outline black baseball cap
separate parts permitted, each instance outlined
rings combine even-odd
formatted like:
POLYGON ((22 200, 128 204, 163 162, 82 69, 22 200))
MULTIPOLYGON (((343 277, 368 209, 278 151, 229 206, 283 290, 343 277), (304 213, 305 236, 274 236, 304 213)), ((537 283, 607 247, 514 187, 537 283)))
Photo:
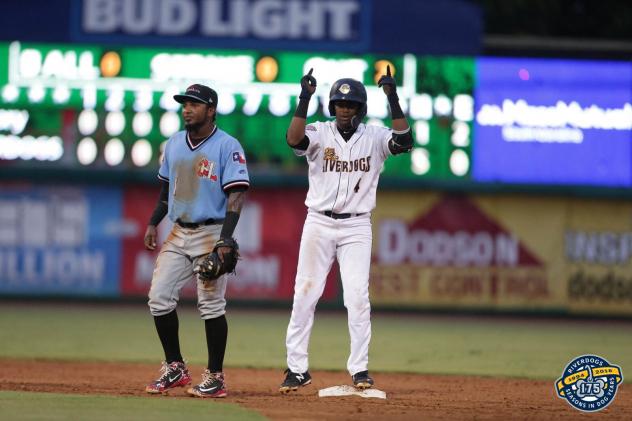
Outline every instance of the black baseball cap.
POLYGON ((207 86, 199 84, 194 84, 189 86, 186 90, 184 94, 173 95, 176 102, 183 104, 186 101, 194 100, 195 101, 210 105, 215 106, 217 105, 218 97, 216 91, 207 86))

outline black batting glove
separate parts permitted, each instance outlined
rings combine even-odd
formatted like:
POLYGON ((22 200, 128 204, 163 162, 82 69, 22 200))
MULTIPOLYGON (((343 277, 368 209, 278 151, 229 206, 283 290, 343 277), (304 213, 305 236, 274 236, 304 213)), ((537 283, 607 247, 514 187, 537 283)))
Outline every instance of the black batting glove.
POLYGON ((396 93, 396 84, 395 79, 391 76, 390 65, 387 65, 387 71, 386 75, 382 75, 378 82, 378 87, 383 88, 385 95, 389 96, 396 93))
POLYGON ((312 76, 313 68, 311 68, 307 74, 302 77, 300 81, 301 87, 301 92, 298 99, 305 99, 309 100, 314 93, 316 89, 317 83, 316 79, 312 76))

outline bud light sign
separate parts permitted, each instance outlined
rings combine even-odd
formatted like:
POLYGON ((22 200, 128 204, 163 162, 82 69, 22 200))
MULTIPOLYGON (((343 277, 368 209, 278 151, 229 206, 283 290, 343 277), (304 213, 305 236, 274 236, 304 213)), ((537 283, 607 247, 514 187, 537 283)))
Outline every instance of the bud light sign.
POLYGON ((223 48, 230 47, 291 48, 304 49, 307 41, 313 49, 327 49, 334 46, 339 50, 355 50, 358 44, 366 46, 369 42, 370 10, 362 5, 362 0, 195 0, 75 0, 77 12, 73 24, 75 33, 74 38, 82 41, 127 42, 133 40, 164 45, 182 43, 182 37, 190 40, 190 45, 212 46, 211 40, 223 48))
POLYGON ((632 134, 632 65, 622 62, 497 58, 482 58, 477 61, 475 140, 473 148, 473 177, 476 181, 536 184, 581 185, 620 187, 631 186, 632 134))

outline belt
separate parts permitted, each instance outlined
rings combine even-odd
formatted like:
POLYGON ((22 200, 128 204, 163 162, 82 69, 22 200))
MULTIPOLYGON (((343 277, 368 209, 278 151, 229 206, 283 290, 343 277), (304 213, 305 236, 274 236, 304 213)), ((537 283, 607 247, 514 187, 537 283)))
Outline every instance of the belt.
POLYGON ((223 223, 224 219, 218 219, 210 218, 206 220, 198 223, 192 222, 184 222, 179 219, 175 221, 178 225, 184 228, 190 229, 194 229, 199 227, 202 226, 210 225, 223 223))
POLYGON ((348 219, 348 218, 360 216, 366 214, 364 213, 336 213, 329 211, 325 211, 320 213, 333 219, 348 219))

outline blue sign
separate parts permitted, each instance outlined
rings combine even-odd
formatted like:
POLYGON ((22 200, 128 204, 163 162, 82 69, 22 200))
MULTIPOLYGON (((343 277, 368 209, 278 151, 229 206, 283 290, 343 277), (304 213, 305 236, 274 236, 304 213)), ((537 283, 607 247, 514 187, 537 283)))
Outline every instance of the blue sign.
POLYGON ((262 50, 328 51, 333 52, 446 54, 473 55, 480 52, 483 29, 481 7, 466 0, 426 0, 420 1, 398 0, 30 0, 28 8, 19 2, 6 2, 0 15, 0 39, 8 40, 138 45, 249 49, 262 50))
POLYGON ((632 186, 632 65, 621 62, 498 58, 482 58, 477 61, 476 73, 478 80, 475 95, 475 122, 472 177, 476 181, 536 184, 585 185, 619 187, 632 186))
POLYGON ((310 48, 319 49, 337 48, 342 51, 368 47, 370 34, 370 7, 363 7, 362 0, 319 0, 297 1, 265 0, 164 0, 145 1, 140 0, 75 0, 74 15, 71 20, 72 36, 76 41, 95 42, 126 43, 130 42, 167 45, 171 44, 207 46, 210 39, 226 48, 266 48, 270 48, 270 41, 277 48, 292 48, 299 44, 304 48, 310 43, 310 48))
POLYGON ((115 227, 121 224, 122 196, 120 189, 70 187, 66 188, 18 187, 3 185, 0 194, 0 294, 15 295, 63 295, 108 297, 119 295, 120 262, 120 232, 115 227))

